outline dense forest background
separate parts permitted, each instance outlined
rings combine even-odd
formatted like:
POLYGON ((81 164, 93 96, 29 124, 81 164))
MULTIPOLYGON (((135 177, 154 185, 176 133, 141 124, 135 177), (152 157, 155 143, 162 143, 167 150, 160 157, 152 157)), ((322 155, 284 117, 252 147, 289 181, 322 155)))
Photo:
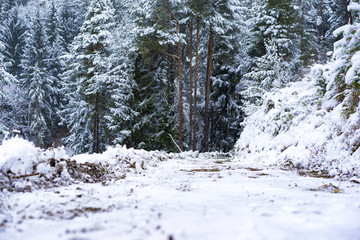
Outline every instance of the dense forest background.
POLYGON ((178 151, 176 144, 183 150, 214 151, 226 152, 232 149, 241 132, 241 121, 261 104, 264 93, 280 88, 289 82, 300 80, 312 64, 326 62, 331 56, 334 43, 337 39, 332 31, 347 23, 352 23, 355 17, 347 8, 349 1, 345 0, 136 0, 0 0, 0 135, 15 129, 21 130, 22 135, 41 147, 48 147, 54 144, 66 144, 76 152, 102 152, 108 145, 119 144, 150 150, 178 151))

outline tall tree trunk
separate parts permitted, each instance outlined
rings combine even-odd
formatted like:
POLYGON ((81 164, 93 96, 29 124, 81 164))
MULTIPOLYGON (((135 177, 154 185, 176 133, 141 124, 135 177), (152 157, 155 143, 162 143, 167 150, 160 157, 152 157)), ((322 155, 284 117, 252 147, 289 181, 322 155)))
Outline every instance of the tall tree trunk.
POLYGON ((190 70, 189 79, 189 109, 190 107, 189 116, 189 146, 193 145, 192 144, 192 138, 193 132, 192 134, 193 129, 192 127, 193 123, 192 119, 193 115, 193 84, 192 80, 193 76, 193 68, 192 64, 193 52, 192 54, 193 48, 193 28, 192 21, 191 19, 189 24, 190 40, 190 48, 189 53, 190 63, 190 67, 189 72, 190 70))
MULTIPOLYGON (((178 55, 176 57, 178 60, 178 84, 179 94, 178 92, 179 104, 178 108, 179 114, 179 147, 182 152, 183 148, 183 112, 182 93, 182 70, 181 51, 181 46, 180 39, 177 44, 178 51, 178 55)), ((174 20, 176 23, 176 27, 178 35, 180 32, 180 25, 179 21, 176 17, 171 10, 168 2, 166 2, 167 4, 167 9, 171 16, 174 20)))
POLYGON ((205 110, 205 117, 204 138, 204 149, 206 153, 209 149, 209 113, 210 95, 211 75, 212 70, 212 66, 213 60, 212 62, 213 57, 214 39, 214 33, 211 25, 210 27, 209 43, 208 48, 208 57, 206 83, 206 89, 205 110))
POLYGON ((95 102, 94 111, 93 128, 93 141, 92 152, 95 153, 99 153, 99 111, 99 94, 98 91, 95 95, 95 102))
POLYGON ((346 24, 352 24, 352 21, 351 14, 348 10, 349 0, 344 0, 345 14, 346 24))
POLYGON ((196 151, 196 124, 197 118, 196 120, 197 110, 197 87, 198 71, 199 53, 199 39, 200 23, 200 19, 201 18, 197 17, 196 42, 196 57, 195 61, 194 78, 194 95, 193 120, 193 151, 196 151))
POLYGON ((2 109, 1 112, 3 116, 4 110, 4 96, 2 96, 2 109))
MULTIPOLYGON (((179 40, 178 45, 178 85, 179 91, 178 95, 179 99, 179 146, 182 151, 183 149, 183 112, 182 93, 182 71, 181 52, 181 45, 179 40)), ((178 25, 178 29, 179 31, 179 27, 178 25)))
MULTIPOLYGON (((39 136, 40 130, 39 123, 37 122, 36 125, 35 129, 36 135, 36 143, 35 141, 36 147, 41 147, 40 144, 40 134, 39 136)), ((36 121, 38 121, 39 121, 40 117, 40 115, 39 100, 37 96, 36 99, 36 110, 35 108, 36 113, 36 117, 37 117, 36 121)))
POLYGON ((317 36, 317 40, 319 48, 318 51, 318 61, 322 63, 326 61, 326 54, 323 47, 324 43, 323 44, 325 32, 323 20, 324 19, 323 12, 323 0, 320 0, 317 7, 317 16, 321 18, 322 20, 321 24, 320 25, 316 24, 317 36))
MULTIPOLYGON (((167 88, 167 92, 168 102, 171 106, 174 104, 175 100, 175 94, 174 96, 175 90, 175 83, 176 75, 174 69, 174 67, 176 63, 174 63, 174 56, 168 56, 168 78, 169 80, 167 88)), ((168 51, 171 55, 175 54, 174 53, 174 49, 173 46, 169 46, 168 51)), ((173 111, 170 113, 172 117, 174 113, 173 111)))

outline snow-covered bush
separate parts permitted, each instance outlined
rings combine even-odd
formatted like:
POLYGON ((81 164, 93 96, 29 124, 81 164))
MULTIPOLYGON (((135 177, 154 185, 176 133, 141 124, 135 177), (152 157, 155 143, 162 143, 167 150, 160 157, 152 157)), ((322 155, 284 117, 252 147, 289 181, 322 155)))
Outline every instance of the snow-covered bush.
POLYGON ((244 130, 235 148, 237 152, 238 159, 245 164, 258 164, 287 166, 312 170, 332 175, 345 176, 360 175, 360 74, 360 24, 356 24, 343 26, 333 33, 337 35, 342 34, 343 38, 334 44, 334 53, 332 61, 325 65, 317 65, 313 67, 311 73, 300 82, 292 83, 287 87, 274 92, 270 92, 264 95, 264 103, 257 111, 246 119, 244 123, 244 130))

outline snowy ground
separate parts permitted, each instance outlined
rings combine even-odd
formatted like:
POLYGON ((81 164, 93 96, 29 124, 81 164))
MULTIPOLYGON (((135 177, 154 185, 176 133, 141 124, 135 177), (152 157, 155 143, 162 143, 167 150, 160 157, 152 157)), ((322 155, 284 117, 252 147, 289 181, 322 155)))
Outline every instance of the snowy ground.
POLYGON ((271 169, 249 169, 241 168, 238 161, 227 159, 212 159, 200 154, 200 158, 178 157, 162 161, 143 172, 128 174, 125 179, 101 183, 73 184, 69 186, 13 193, 7 192, 0 193, 0 240, 31 239, 37 240, 60 239, 165 239, 324 239, 360 239, 360 184, 349 182, 339 182, 332 179, 301 177, 297 173, 271 169))

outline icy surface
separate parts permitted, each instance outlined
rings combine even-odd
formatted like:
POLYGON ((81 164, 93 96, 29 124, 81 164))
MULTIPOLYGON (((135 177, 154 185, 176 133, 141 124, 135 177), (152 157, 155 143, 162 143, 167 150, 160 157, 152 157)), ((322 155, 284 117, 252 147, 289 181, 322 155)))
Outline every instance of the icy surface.
POLYGON ((216 159, 210 155, 199 155, 195 153, 181 155, 170 155, 166 161, 161 161, 141 173, 132 172, 124 179, 102 183, 85 184, 81 183, 63 187, 45 189, 22 193, 12 193, 5 191, 0 194, 0 240, 14 239, 43 240, 54 239, 155 239, 176 239, 356 239, 360 234, 360 201, 360 185, 349 181, 339 182, 332 179, 301 177, 297 173, 268 168, 255 169, 242 167, 239 162, 229 159, 216 159))

